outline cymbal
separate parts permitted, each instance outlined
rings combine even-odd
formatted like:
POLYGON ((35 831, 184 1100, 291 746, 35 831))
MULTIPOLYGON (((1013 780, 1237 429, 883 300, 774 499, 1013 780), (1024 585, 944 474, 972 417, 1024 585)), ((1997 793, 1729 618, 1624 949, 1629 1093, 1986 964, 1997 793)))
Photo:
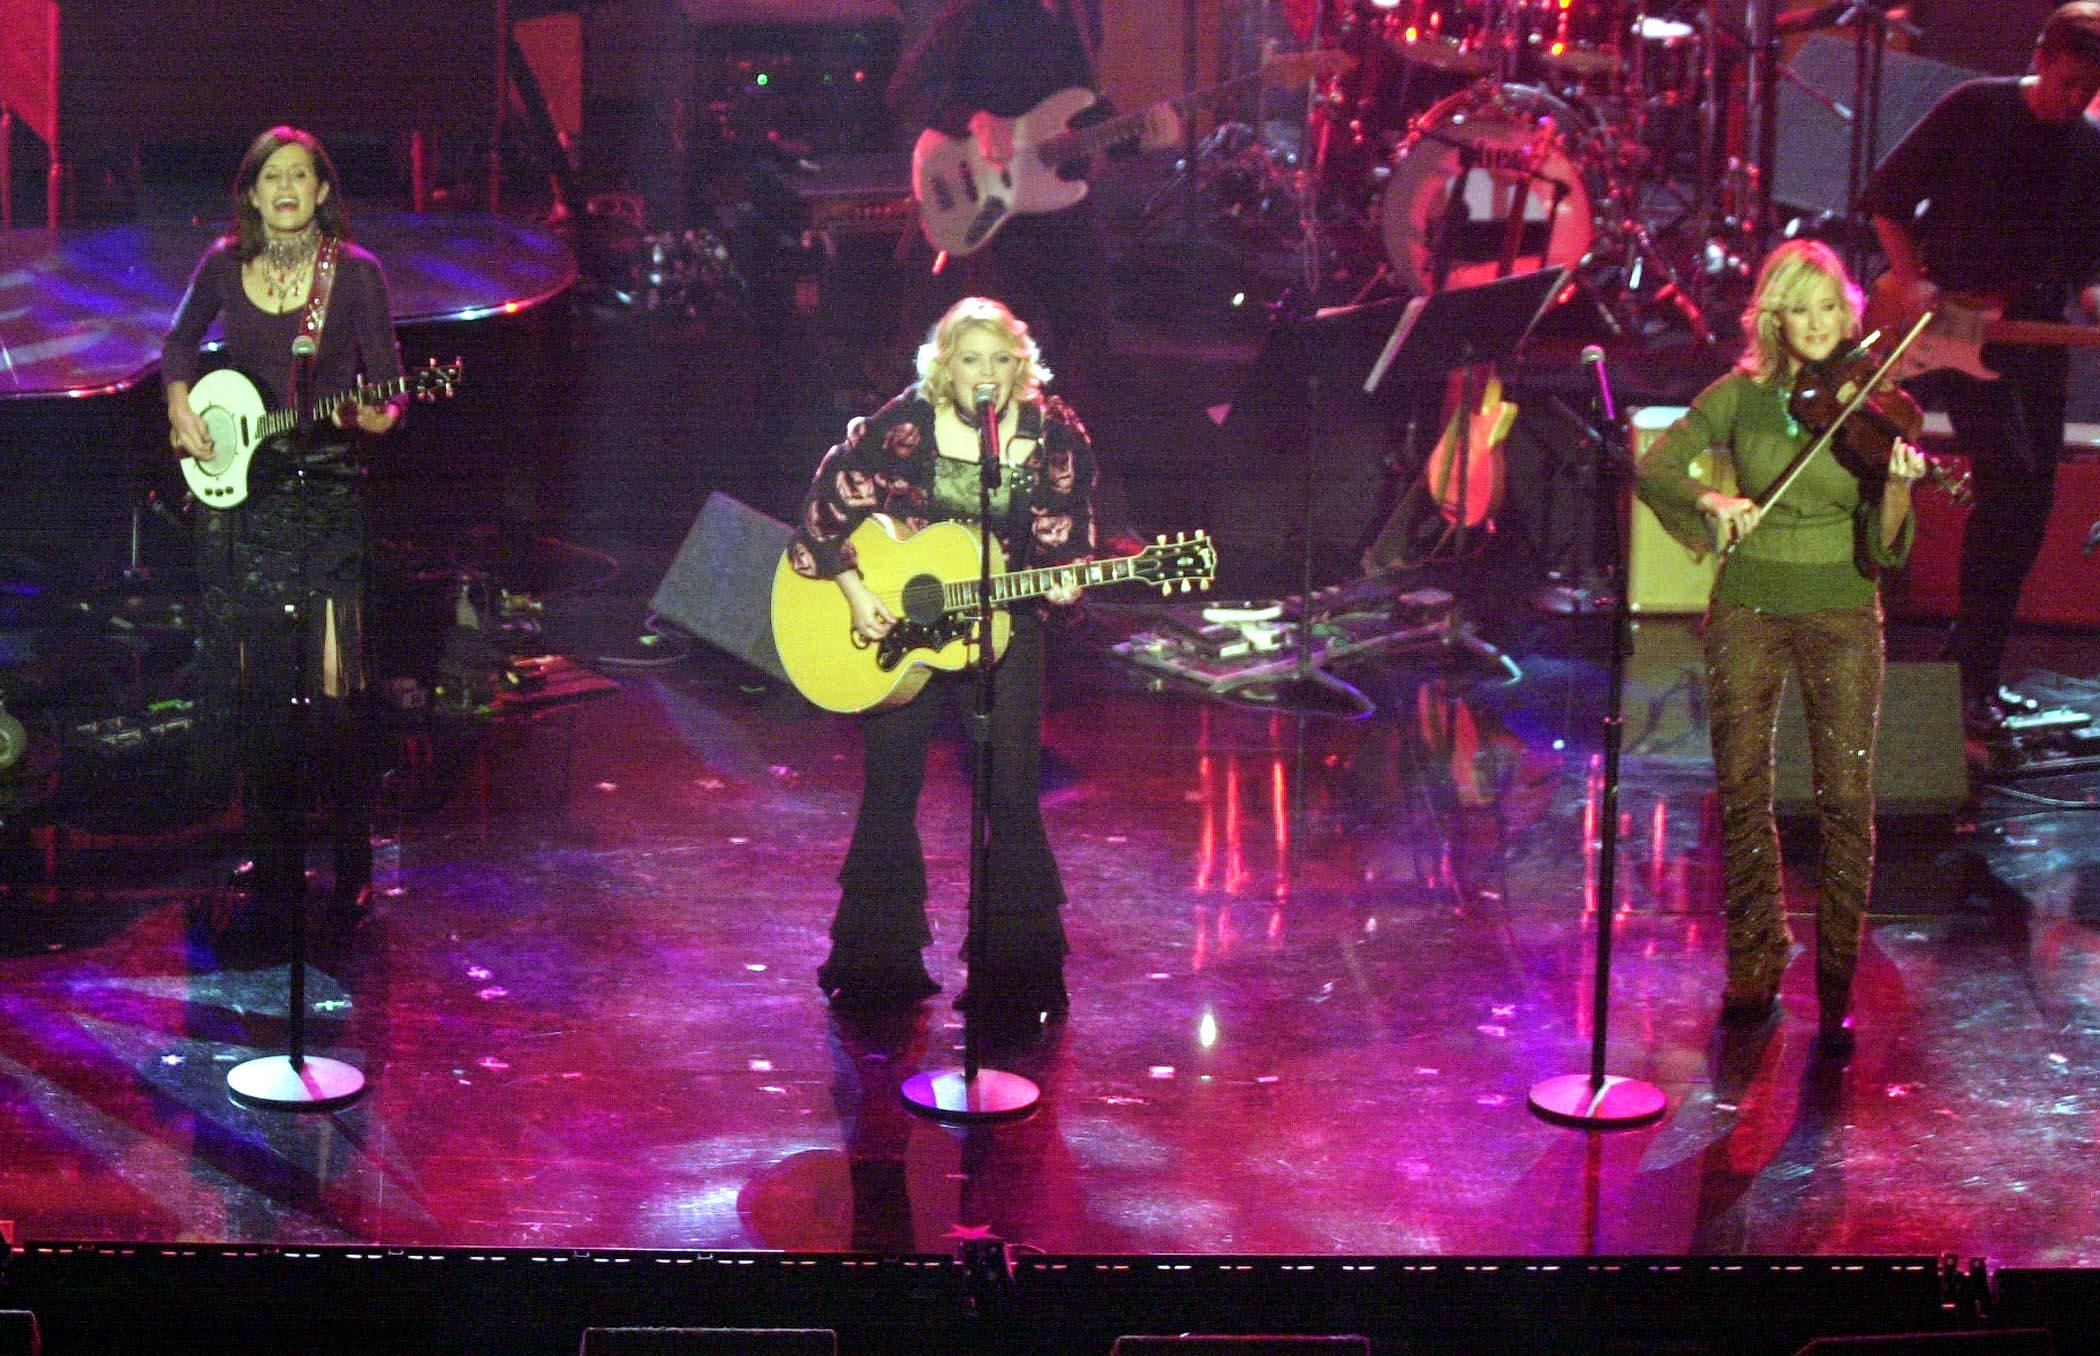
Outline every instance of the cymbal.
POLYGON ((1471 76, 1486 75, 1493 69, 1493 62, 1488 53, 1475 49, 1468 49, 1456 40, 1440 38, 1419 38, 1412 41, 1388 39, 1388 47, 1399 59, 1434 69, 1471 76))
POLYGON ((1581 77, 1588 77, 1615 74, 1621 67, 1621 58, 1613 51, 1574 45, 1545 45, 1538 48, 1535 54, 1542 63, 1581 77))

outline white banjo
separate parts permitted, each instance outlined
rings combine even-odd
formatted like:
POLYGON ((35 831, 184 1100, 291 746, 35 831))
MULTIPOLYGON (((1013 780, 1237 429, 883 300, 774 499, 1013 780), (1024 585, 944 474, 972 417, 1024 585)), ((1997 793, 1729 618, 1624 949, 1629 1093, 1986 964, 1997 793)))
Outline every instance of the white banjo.
MULTIPOLYGON (((289 408, 268 411, 259 389, 246 377, 230 368, 204 375, 189 391, 188 404, 203 422, 212 442, 210 457, 181 457, 180 466, 190 490, 200 502, 213 509, 230 509, 249 497, 252 461, 257 448, 267 439, 301 426, 300 412, 289 408)), ((451 395, 462 375, 461 361, 440 365, 434 357, 427 366, 390 381, 361 386, 317 401, 305 423, 316 424, 330 420, 345 405, 375 405, 405 393, 425 401, 451 395)))

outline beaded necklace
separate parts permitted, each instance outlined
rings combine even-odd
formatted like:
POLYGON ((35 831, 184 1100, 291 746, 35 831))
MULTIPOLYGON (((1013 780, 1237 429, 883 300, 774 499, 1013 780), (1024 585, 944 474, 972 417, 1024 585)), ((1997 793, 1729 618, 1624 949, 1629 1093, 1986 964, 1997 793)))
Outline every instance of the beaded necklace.
POLYGON ((259 259, 261 264, 260 273, 265 293, 277 314, 289 311, 302 300, 317 252, 320 236, 318 223, 310 221, 304 229, 292 235, 268 238, 259 259))

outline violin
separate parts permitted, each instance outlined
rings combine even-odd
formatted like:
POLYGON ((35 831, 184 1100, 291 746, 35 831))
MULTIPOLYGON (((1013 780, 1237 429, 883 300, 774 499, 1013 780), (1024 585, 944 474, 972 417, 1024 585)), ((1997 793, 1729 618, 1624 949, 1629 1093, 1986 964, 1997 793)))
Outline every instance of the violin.
MULTIPOLYGON (((1889 463, 1897 439, 1915 444, 1922 433, 1925 413, 1915 399, 1891 380, 1874 386, 1848 418, 1842 417, 1847 406, 1883 365, 1883 358, 1864 343, 1815 363, 1801 365, 1787 407, 1795 421, 1819 437, 1836 428, 1831 441, 1831 453, 1873 493, 1878 493, 1887 480, 1889 463)), ((1923 452, 1927 478, 1959 503, 1969 502, 1969 471, 1947 458, 1923 452)))

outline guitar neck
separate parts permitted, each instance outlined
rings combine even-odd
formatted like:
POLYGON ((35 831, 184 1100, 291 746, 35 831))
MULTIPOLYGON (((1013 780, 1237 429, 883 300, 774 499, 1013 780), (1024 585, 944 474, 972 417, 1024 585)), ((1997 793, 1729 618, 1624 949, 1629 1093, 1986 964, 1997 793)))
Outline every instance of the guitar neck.
MULTIPOLYGON (((385 382, 360 386, 316 401, 311 412, 311 422, 324 422, 332 418, 345 405, 371 405, 408 391, 413 377, 408 373, 399 378, 385 382)), ((298 410, 288 408, 273 412, 265 417, 259 426, 258 441, 287 431, 298 426, 301 421, 298 410)))
MULTIPOLYGON (((1043 164, 1052 168, 1085 158, 1142 133, 1150 111, 1149 105, 1145 110, 1118 116, 1084 127, 1063 132, 1040 143, 1034 151, 1043 164)), ((1160 102, 1160 106, 1170 107, 1184 117, 1207 104, 1255 84, 1268 76, 1265 68, 1257 68, 1225 82, 1160 102)))
MULTIPOLYGON (((990 597, 993 605, 1005 605, 1040 596, 1056 588, 1074 585, 1084 588, 1130 580, 1137 577, 1137 567, 1145 558, 1140 555, 1059 566, 1048 566, 993 575, 990 581, 990 597)), ((943 584, 943 610, 949 613, 973 611, 977 604, 979 580, 970 579, 943 584)))
POLYGON ((2100 346, 2100 326, 2077 325, 2059 322, 1997 319, 1989 322, 1985 328, 1987 341, 1996 343, 2088 347, 2100 346))

